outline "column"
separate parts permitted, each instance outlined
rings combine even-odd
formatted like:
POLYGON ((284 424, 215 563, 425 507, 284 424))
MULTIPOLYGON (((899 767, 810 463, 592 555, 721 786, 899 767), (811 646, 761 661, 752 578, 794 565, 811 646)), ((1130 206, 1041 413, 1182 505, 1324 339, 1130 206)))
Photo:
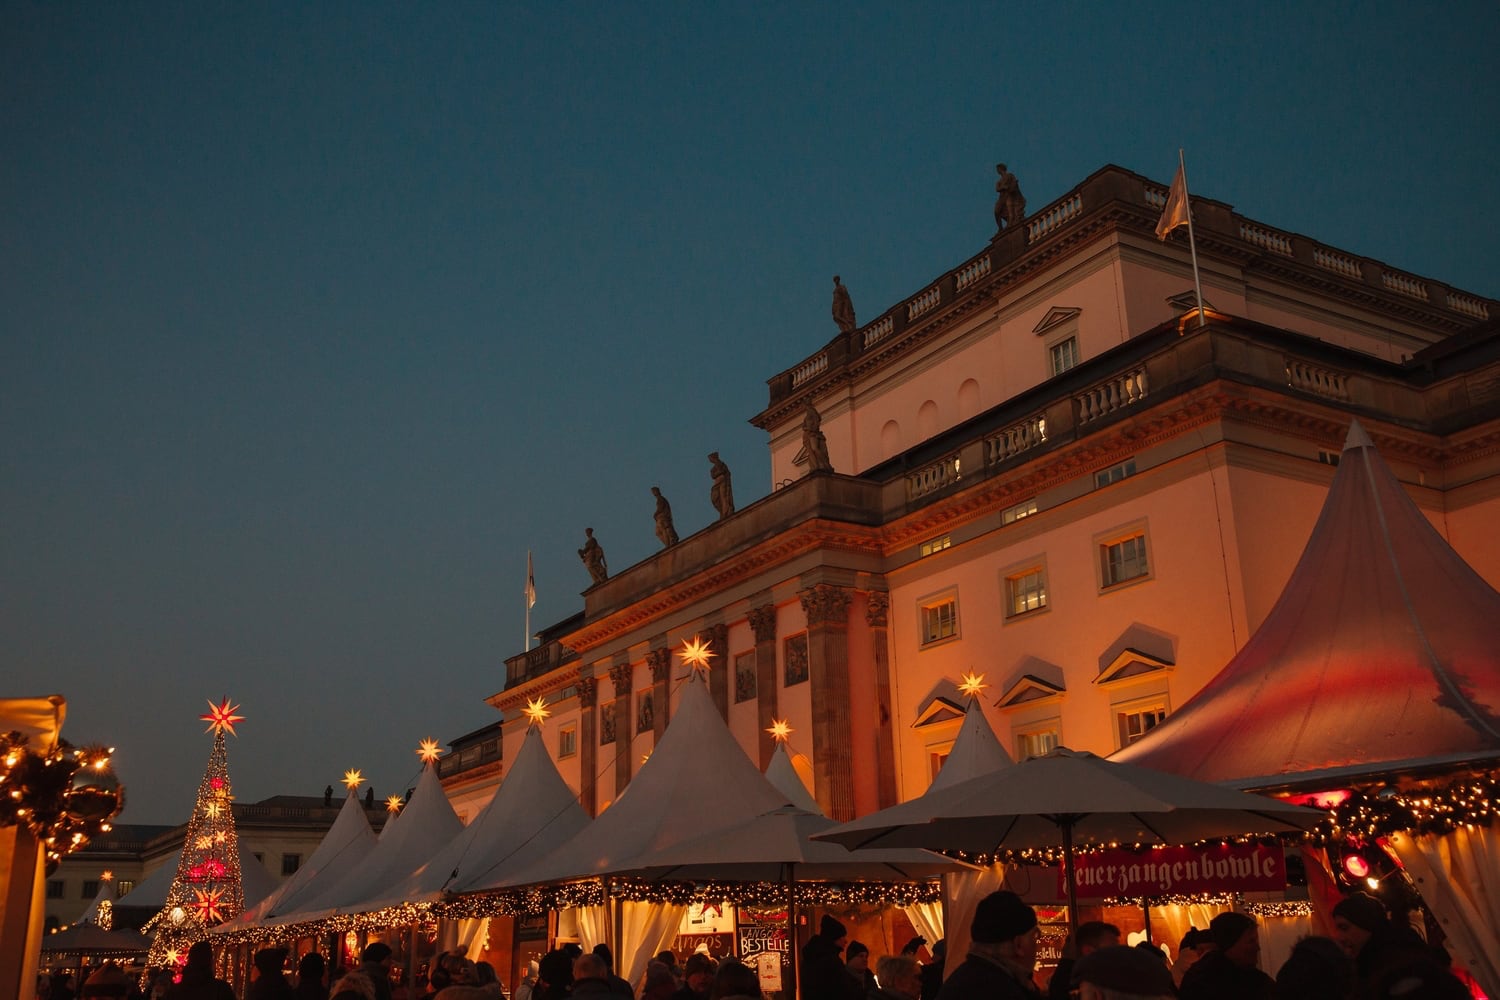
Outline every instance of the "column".
POLYGON ((896 758, 889 655, 888 618, 889 595, 881 590, 867 593, 866 621, 871 633, 873 651, 876 698, 876 729, 877 799, 879 809, 897 804, 895 764, 896 758))
POLYGON ((847 649, 849 589, 820 584, 798 593, 808 622, 809 679, 813 727, 815 796, 820 806, 830 818, 844 822, 855 817, 851 764, 852 730, 849 706, 850 690, 847 649))
POLYGON ((654 738, 653 747, 660 743, 670 718, 670 683, 671 651, 667 648, 649 650, 646 657, 651 672, 653 687, 653 722, 654 738))
POLYGON ((598 739, 596 722, 597 682, 593 677, 579 679, 576 684, 580 706, 579 721, 580 803, 590 817, 595 816, 597 811, 597 771, 598 739))
POLYGON ((708 682, 710 694, 722 717, 727 723, 729 699, 728 672, 730 668, 730 654, 728 646, 728 626, 723 623, 706 627, 704 636, 709 643, 711 651, 716 654, 709 662, 708 682))
POLYGON ((762 771, 768 766, 775 749, 775 741, 767 731, 772 725, 778 714, 779 679, 777 673, 776 641, 777 637, 775 604, 767 604, 750 610, 748 617, 755 641, 755 658, 757 682, 759 764, 762 771))
POLYGON ((610 677, 614 685, 615 697, 614 703, 616 743, 614 798, 618 798, 631 780, 634 754, 632 740, 634 729, 634 711, 632 689, 632 666, 627 663, 614 666, 610 669, 610 677))

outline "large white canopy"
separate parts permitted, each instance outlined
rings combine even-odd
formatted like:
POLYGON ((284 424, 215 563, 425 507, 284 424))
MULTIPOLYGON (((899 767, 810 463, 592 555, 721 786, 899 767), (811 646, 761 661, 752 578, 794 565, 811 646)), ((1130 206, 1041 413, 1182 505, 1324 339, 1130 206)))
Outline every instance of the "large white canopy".
MULTIPOLYGON (((181 854, 180 849, 171 855, 149 875, 143 879, 126 895, 118 900, 115 905, 126 907, 138 907, 159 910, 165 906, 168 893, 178 868, 181 854)), ((245 840, 237 838, 243 897, 247 908, 264 899, 277 888, 277 880, 247 847, 245 840)))

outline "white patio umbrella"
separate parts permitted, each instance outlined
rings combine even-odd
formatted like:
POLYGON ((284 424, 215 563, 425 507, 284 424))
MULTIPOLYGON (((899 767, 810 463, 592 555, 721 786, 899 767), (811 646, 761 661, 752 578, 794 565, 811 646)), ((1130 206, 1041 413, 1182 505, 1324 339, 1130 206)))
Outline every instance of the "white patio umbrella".
POLYGON ((1224 836, 1293 833, 1310 829, 1326 814, 1273 799, 1131 765, 1115 763, 1089 753, 1061 747, 1047 754, 925 794, 922 798, 886 809, 814 836, 853 848, 914 847, 982 854, 999 850, 1062 849, 1071 928, 1076 922, 1076 889, 1072 859, 1077 846, 1117 844, 1164 845, 1189 844, 1224 836))

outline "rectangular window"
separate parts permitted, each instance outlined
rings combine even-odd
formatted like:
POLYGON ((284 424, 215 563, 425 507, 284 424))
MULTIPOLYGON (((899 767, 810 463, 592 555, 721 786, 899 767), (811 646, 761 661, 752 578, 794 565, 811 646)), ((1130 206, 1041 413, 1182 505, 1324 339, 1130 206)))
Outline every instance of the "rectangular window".
POLYGON ((956 596, 948 596, 938 601, 922 606, 920 610, 921 624, 921 641, 924 646, 957 636, 957 623, 956 596))
POLYGON ((951 536, 946 535, 921 543, 919 550, 920 557, 925 557, 946 549, 951 548, 951 536))
POLYGON ((1166 706, 1159 704, 1124 712, 1118 712, 1116 716, 1120 743, 1121 747, 1130 745, 1159 724, 1168 716, 1166 706))
POLYGON ((783 649, 785 666, 784 671, 784 687, 790 687, 807 681, 809 676, 808 639, 805 632, 785 638, 783 649))
POLYGON ((1332 466, 1338 466, 1340 461, 1341 453, 1329 450, 1320 449, 1318 453, 1318 459, 1320 463, 1332 466))
POLYGON ((1059 733, 1054 727, 1035 731, 1017 733, 1015 738, 1016 742, 1016 758, 1018 762, 1031 757, 1044 755, 1057 747, 1059 743, 1059 733))
POLYGON ((130 893, 135 887, 135 882, 132 880, 117 880, 115 887, 115 894, 116 898, 121 898, 130 893))
POLYGON ((1095 472, 1095 488, 1101 488, 1136 474, 1137 468, 1135 460, 1133 458, 1106 469, 1095 472))
POLYGON ((91 900, 98 894, 100 882, 96 879, 86 879, 82 883, 80 898, 83 899, 91 900))
POLYGON ((754 650, 737 654, 734 659, 734 698, 736 703, 752 700, 757 697, 757 662, 754 650))
POLYGON ((558 735, 558 755, 559 759, 571 757, 577 753, 577 725, 571 725, 560 728, 558 735))
POLYGON ((65 880, 48 880, 46 887, 46 899, 61 899, 65 898, 65 880))
POLYGON ((1143 532, 1100 547, 1102 580, 1103 586, 1107 588, 1148 574, 1146 538, 1143 532))
POLYGON ((929 749, 930 779, 935 779, 938 775, 943 765, 950 754, 951 750, 951 743, 941 750, 929 749))
POLYGON ((300 854, 292 853, 282 855, 282 876, 289 876, 294 874, 300 869, 300 854))
POLYGON ((1007 525, 1038 512, 1037 500, 1033 498, 1004 509, 1001 514, 1002 525, 1007 525))
POLYGON ((1052 374, 1056 376, 1076 366, 1079 362, 1079 351, 1076 337, 1070 337, 1050 347, 1050 355, 1052 374))
POLYGON ((1042 567, 1034 567, 1022 572, 1008 576, 1006 580, 1006 617, 1011 618, 1047 607, 1047 591, 1045 571, 1042 567))

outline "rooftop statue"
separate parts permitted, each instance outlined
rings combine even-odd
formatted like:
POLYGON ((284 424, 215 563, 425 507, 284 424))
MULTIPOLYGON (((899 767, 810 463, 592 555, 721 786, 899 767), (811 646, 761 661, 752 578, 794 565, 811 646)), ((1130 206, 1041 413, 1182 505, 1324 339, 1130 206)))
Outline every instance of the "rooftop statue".
POLYGON ((712 483, 710 496, 711 502, 718 514, 721 521, 734 513, 735 508, 732 493, 731 474, 729 468, 720 458, 717 452, 712 452, 708 456, 711 466, 712 483))
POLYGON ((584 547, 578 550, 578 555, 590 574, 593 584, 604 583, 608 576, 607 565, 602 547, 593 534, 593 528, 585 528, 586 534, 586 541, 584 547))
POLYGON ((662 494, 659 487, 653 486, 650 491, 656 497, 655 522, 655 534, 665 547, 669 547, 678 543, 679 537, 674 528, 670 504, 662 494))
POLYGON ((994 212, 997 229, 1004 231, 1018 226, 1025 218, 1026 201, 1021 193, 1017 179, 1007 169, 1006 164, 1001 163, 996 166, 998 177, 995 187, 997 198, 994 208, 994 212))
POLYGON ((802 428, 803 449, 806 455, 811 472, 829 472, 833 471, 827 448, 826 438, 821 429, 821 418, 814 406, 809 402, 805 410, 802 428))
POLYGON ((839 276, 835 275, 833 279, 834 285, 832 311, 832 315, 841 332, 850 332, 856 328, 856 319, 851 297, 846 287, 841 284, 839 276))

